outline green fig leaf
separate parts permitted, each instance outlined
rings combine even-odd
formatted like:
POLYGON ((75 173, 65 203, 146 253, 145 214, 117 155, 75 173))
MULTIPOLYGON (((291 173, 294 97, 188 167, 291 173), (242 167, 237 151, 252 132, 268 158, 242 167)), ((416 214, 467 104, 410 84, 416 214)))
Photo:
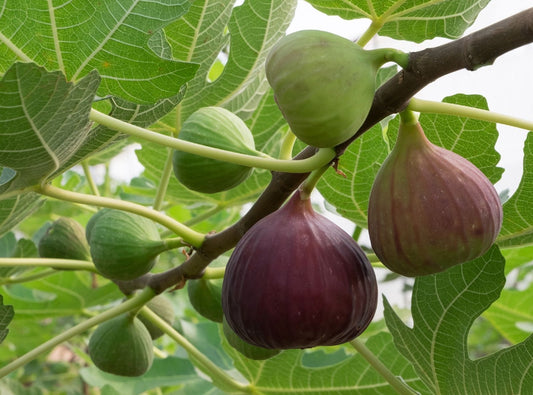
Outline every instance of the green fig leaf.
MULTIPOLYGON (((13 232, 9 232, 0 238, 0 258, 21 258, 38 257, 38 253, 36 245, 32 240, 21 238, 17 240, 13 232)), ((3 266, 0 269, 0 280, 6 278, 20 274, 31 269, 22 267, 12 266, 13 267, 3 266)))
POLYGON ((0 44, 0 71, 4 71, 19 58, 37 63, 49 70, 63 70, 69 81, 77 81, 96 70, 102 77, 102 83, 98 89, 99 96, 113 95, 138 103, 153 103, 163 98, 174 96, 181 86, 193 77, 198 66, 192 63, 160 58, 148 45, 149 38, 170 23, 185 14, 190 6, 190 0, 171 0, 164 2, 138 2, 131 0, 122 1, 104 0, 96 3, 85 0, 77 0, 54 6, 49 2, 36 3, 30 0, 7 0, 0 12, 0 20, 15 22, 2 24, 2 34, 10 39, 10 45, 0 44), (129 63, 128 67, 122 67, 126 52, 129 63))
POLYGON ((0 295, 0 345, 9 333, 8 325, 14 317, 14 313, 13 306, 3 304, 3 297, 4 296, 0 295))
POLYGON ((34 193, 25 193, 23 194, 19 194, 15 196, 3 199, 0 199, 0 236, 4 235, 5 233, 9 231, 26 218, 31 215, 42 206, 45 201, 41 196, 34 193))
POLYGON ((493 247, 485 255, 475 260, 459 265, 439 274, 419 277, 415 281, 411 306, 413 326, 409 328, 394 312, 388 300, 385 299, 385 318, 397 348, 413 365, 415 369, 432 393, 467 393, 498 394, 523 393, 528 388, 533 388, 533 366, 530 361, 533 350, 533 336, 529 336, 524 342, 475 360, 469 358, 467 343, 469 331, 475 319, 499 297, 505 283, 504 268, 505 262, 497 247, 493 247))
POLYGON ((418 42, 437 37, 443 37, 453 39, 461 37, 464 32, 475 20, 482 9, 488 4, 490 0, 454 0, 448 1, 416 0, 407 2, 374 0, 370 1, 364 0, 305 0, 318 10, 329 15, 336 15, 348 20, 360 18, 367 18, 382 25, 378 34, 396 39, 418 42))

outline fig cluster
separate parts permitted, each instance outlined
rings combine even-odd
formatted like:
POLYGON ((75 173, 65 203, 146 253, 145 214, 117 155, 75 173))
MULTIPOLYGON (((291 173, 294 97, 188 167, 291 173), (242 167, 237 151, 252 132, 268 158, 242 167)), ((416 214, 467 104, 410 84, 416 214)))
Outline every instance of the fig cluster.
POLYGON ((377 305, 377 285, 375 275, 366 255, 353 239, 333 222, 314 211, 309 199, 302 199, 298 190, 282 208, 264 218, 251 227, 236 246, 228 262, 222 286, 222 307, 227 324, 236 335, 247 343, 261 348, 278 350, 341 344, 350 340, 362 333, 372 320, 377 305))
POLYGON ((435 145, 427 139, 419 122, 415 120, 410 122, 401 122, 398 137, 394 147, 377 174, 370 194, 368 213, 368 229, 373 249, 383 264, 396 273, 407 276, 419 276, 441 272, 455 265, 469 261, 483 255, 495 241, 502 225, 502 206, 496 190, 488 178, 473 164, 458 154, 435 145))

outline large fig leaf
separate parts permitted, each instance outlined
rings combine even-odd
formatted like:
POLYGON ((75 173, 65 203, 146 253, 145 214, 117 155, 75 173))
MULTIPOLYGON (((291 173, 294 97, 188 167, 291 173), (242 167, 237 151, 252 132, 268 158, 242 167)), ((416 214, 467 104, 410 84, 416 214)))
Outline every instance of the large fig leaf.
POLYGON ((0 0, 0 37, 5 37, 0 42, 0 71, 5 71, 16 60, 32 61, 50 70, 62 70, 69 80, 76 81, 95 70, 102 76, 102 83, 98 90, 100 96, 113 95, 138 103, 153 103, 163 98, 174 96, 185 83, 193 77, 197 69, 195 64, 160 58, 148 45, 149 38, 188 11, 191 0, 168 0, 153 2, 103 0, 98 2, 86 0, 37 2, 30 0, 0 0), (127 67, 123 66, 126 59, 127 67))
POLYGON ((385 298, 385 318, 397 348, 413 365, 420 376, 433 394, 522 394, 529 393, 533 387, 533 365, 530 358, 533 353, 533 336, 529 336, 524 342, 475 360, 469 358, 467 344, 468 333, 475 319, 498 298, 505 283, 504 268, 505 262, 497 247, 493 247, 489 252, 476 260, 459 265, 439 274, 420 277, 415 280, 411 306, 413 326, 409 328, 394 312, 389 302, 385 298))
POLYGON ((521 181, 517 189, 511 197, 507 200, 503 206, 504 217, 501 231, 497 241, 498 245, 505 247, 510 247, 531 244, 533 241, 533 210, 531 210, 531 194, 533 187, 533 133, 529 131, 524 146, 524 152, 523 173, 521 181))
MULTIPOLYGON (((38 257, 38 253, 36 245, 32 240, 21 238, 17 240, 13 232, 9 232, 2 237, 0 237, 0 258, 9 258, 38 257)), ((0 266, 0 284, 2 284, 2 279, 28 270, 28 268, 23 268, 15 266, 0 266)))
POLYGON ((25 193, 0 200, 0 236, 3 235, 37 210, 45 201, 38 195, 34 193, 25 193))
POLYGON ((8 325, 12 321, 14 314, 13 306, 3 304, 3 297, 4 296, 0 295, 0 345, 6 337, 9 332, 8 325))
POLYGON ((0 83, 0 107, 2 107, 2 128, 0 132, 0 165, 10 169, 16 173, 0 186, 0 193, 10 191, 22 190, 45 181, 68 161, 80 147, 89 134, 90 126, 88 116, 99 81, 98 73, 92 72, 76 84, 66 81, 61 72, 48 72, 43 68, 31 63, 15 63, 7 72, 0 83))
MULTIPOLYGON (((340 350, 335 355, 325 354, 323 350, 306 351, 298 350, 287 350, 268 360, 250 360, 224 342, 225 350, 234 360, 235 366, 254 387, 262 394, 289 394, 293 393, 322 395, 329 394, 392 394, 397 393, 376 370, 372 368, 360 354, 349 356, 340 350)), ((367 340, 366 345, 396 376, 400 376, 403 381, 421 394, 430 394, 417 376, 409 362, 398 353, 393 344, 391 335, 386 332, 381 332, 367 340)))
POLYGON ((437 37, 443 37, 453 39, 461 37, 464 32, 475 20, 482 9, 488 4, 490 0, 449 0, 445 1, 423 0, 404 1, 390 0, 306 0, 318 10, 329 15, 336 15, 348 20, 359 18, 367 18, 382 25, 378 34, 396 39, 418 42, 437 37))

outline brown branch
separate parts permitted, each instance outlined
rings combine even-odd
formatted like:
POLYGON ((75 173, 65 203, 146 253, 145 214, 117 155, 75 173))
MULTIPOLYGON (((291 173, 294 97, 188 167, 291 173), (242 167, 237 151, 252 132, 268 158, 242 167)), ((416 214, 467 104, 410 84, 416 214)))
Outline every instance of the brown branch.
MULTIPOLYGON (((372 107, 366 121, 354 137, 337 147, 339 154, 343 153, 347 146, 366 131, 390 114, 396 113, 405 108, 410 98, 427 85, 443 76, 462 69, 473 70, 492 63, 496 58, 509 51, 533 42, 533 8, 524 11, 474 33, 444 45, 411 53, 408 67, 397 74, 377 90, 372 107)), ((140 283, 147 284, 159 292, 178 284, 184 284, 184 279, 197 277, 213 259, 234 247, 247 230, 260 219, 279 208, 283 203, 305 178, 308 174, 273 173, 271 182, 250 210, 236 223, 222 232, 209 236, 200 248, 182 265, 164 273, 146 276, 133 287, 138 287, 140 283)), ((302 159, 310 156, 316 151, 308 146, 294 159, 302 159)))

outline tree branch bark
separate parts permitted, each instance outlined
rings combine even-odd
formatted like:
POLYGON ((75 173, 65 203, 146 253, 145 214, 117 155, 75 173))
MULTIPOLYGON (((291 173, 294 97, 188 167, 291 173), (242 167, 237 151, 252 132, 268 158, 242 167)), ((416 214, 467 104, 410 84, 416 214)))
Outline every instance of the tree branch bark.
MULTIPOLYGON (((475 70, 480 67, 492 64, 496 58, 514 49, 533 42, 533 8, 524 11, 462 38, 440 46, 410 53, 408 67, 398 73, 377 90, 371 110, 364 124, 352 138, 336 147, 340 156, 351 143, 374 125, 389 115, 399 112, 406 107, 410 98, 427 85, 443 76, 462 69, 475 70)), ((142 282, 160 292, 177 284, 184 284, 186 279, 198 277, 213 259, 234 247, 247 230, 260 219, 278 209, 306 177, 308 174, 273 173, 271 182, 249 211, 233 225, 221 232, 210 236, 206 239, 201 248, 194 252, 189 259, 180 266, 163 273, 151 275, 142 278, 142 282)), ((314 155, 315 149, 307 146, 295 159, 302 159, 314 155)))

